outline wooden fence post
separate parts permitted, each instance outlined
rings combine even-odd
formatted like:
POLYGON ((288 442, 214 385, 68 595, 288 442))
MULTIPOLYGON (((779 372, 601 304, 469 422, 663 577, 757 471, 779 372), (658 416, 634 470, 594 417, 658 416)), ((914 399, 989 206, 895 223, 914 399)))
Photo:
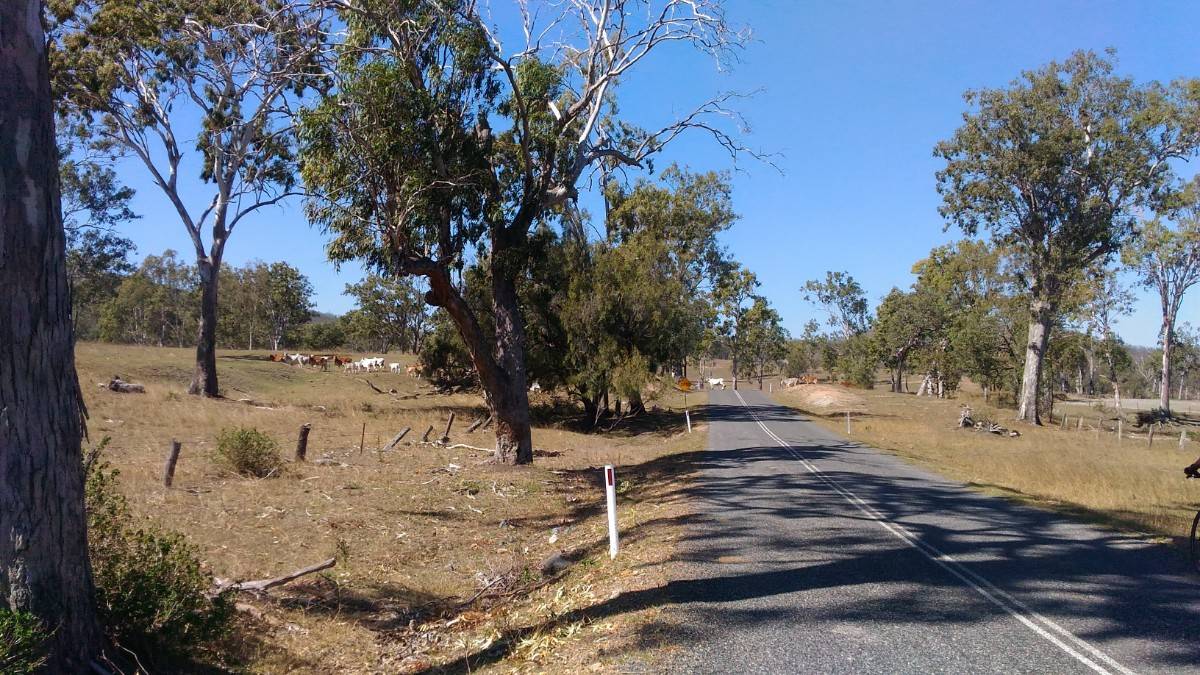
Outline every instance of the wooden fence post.
POLYGON ((171 448, 168 457, 164 466, 163 481, 164 486, 168 488, 172 487, 173 479, 177 463, 181 450, 181 442, 173 439, 171 443, 171 448))
POLYGON ((411 431, 411 427, 405 427, 380 451, 390 451, 411 431))
POLYGON ((297 444, 295 452, 295 459, 298 463, 306 461, 307 444, 311 426, 310 422, 301 425, 299 432, 297 444))

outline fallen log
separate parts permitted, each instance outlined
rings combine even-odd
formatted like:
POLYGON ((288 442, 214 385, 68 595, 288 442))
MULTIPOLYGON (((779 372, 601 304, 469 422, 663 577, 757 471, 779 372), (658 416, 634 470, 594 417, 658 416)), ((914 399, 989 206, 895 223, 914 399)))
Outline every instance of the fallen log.
POLYGON ((99 386, 106 388, 111 391, 122 393, 145 393, 145 388, 143 384, 126 382, 120 379, 119 376, 115 376, 106 384, 100 382, 99 386))
POLYGON ((217 579, 209 593, 212 597, 228 591, 261 593, 278 586, 286 584, 306 575, 332 568, 336 563, 336 558, 331 558, 324 561, 279 577, 249 581, 233 582, 229 580, 217 579))

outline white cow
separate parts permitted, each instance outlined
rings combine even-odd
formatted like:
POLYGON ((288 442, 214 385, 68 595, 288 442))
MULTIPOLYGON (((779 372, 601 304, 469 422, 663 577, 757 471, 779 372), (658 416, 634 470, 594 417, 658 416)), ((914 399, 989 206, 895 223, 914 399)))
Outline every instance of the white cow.
POLYGON ((707 378, 707 386, 711 389, 719 388, 723 390, 725 387, 725 383, 724 378, 707 378))

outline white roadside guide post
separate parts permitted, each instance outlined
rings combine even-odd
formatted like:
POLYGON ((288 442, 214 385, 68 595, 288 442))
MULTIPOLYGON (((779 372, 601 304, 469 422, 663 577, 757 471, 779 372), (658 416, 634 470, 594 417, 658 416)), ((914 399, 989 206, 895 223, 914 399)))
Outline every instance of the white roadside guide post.
POLYGON ((606 465, 604 468, 608 519, 609 537, 609 547, 610 559, 615 559, 618 553, 619 545, 617 525, 615 479, 615 470, 613 465, 606 465))

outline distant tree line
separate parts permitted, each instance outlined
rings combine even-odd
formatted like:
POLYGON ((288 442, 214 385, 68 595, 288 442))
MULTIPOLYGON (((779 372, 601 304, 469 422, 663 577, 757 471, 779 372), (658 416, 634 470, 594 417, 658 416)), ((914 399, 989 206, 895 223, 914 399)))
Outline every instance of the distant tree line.
MULTIPOLYGON (((287 263, 254 261, 240 267, 224 265, 220 273, 225 308, 218 321, 217 345, 227 349, 308 349, 325 351, 343 348, 359 351, 418 351, 431 326, 429 309, 425 306, 418 288, 409 279, 389 280, 372 274, 345 289, 358 305, 343 316, 319 315, 313 311, 313 286, 305 275, 287 263)), ((129 261, 134 249, 132 241, 103 230, 83 226, 69 238, 67 257, 68 278, 72 286, 73 316, 77 339, 155 346, 190 346, 195 338, 200 287, 194 266, 180 259, 173 249, 145 257, 138 266, 129 261)))
POLYGON ((1175 172, 1200 151, 1200 80, 1140 83, 1115 75, 1112 57, 1079 51, 1066 60, 1024 73, 1007 87, 967 92, 963 125, 934 151, 946 164, 936 177, 946 223, 970 235, 987 234, 986 240, 971 239, 938 248, 912 268, 917 280, 908 290, 892 289, 871 315, 863 290, 847 273, 835 272, 805 285, 806 298, 828 311, 831 334, 813 324, 789 351, 789 371, 819 365, 856 384, 871 385, 878 367, 887 367, 892 390, 903 391, 907 372, 919 375, 918 393, 943 396, 967 376, 984 388, 985 395, 996 391, 1016 405, 1018 419, 1037 424, 1057 393, 1157 396, 1162 415, 1170 416, 1170 398, 1194 395, 1197 375, 1195 331, 1176 323, 1184 294, 1200 280, 1200 179, 1185 180, 1175 172), (1115 261, 1160 299, 1161 325, 1157 352, 1128 348, 1112 330, 1116 318, 1130 311, 1131 295, 1117 284, 1115 261))

